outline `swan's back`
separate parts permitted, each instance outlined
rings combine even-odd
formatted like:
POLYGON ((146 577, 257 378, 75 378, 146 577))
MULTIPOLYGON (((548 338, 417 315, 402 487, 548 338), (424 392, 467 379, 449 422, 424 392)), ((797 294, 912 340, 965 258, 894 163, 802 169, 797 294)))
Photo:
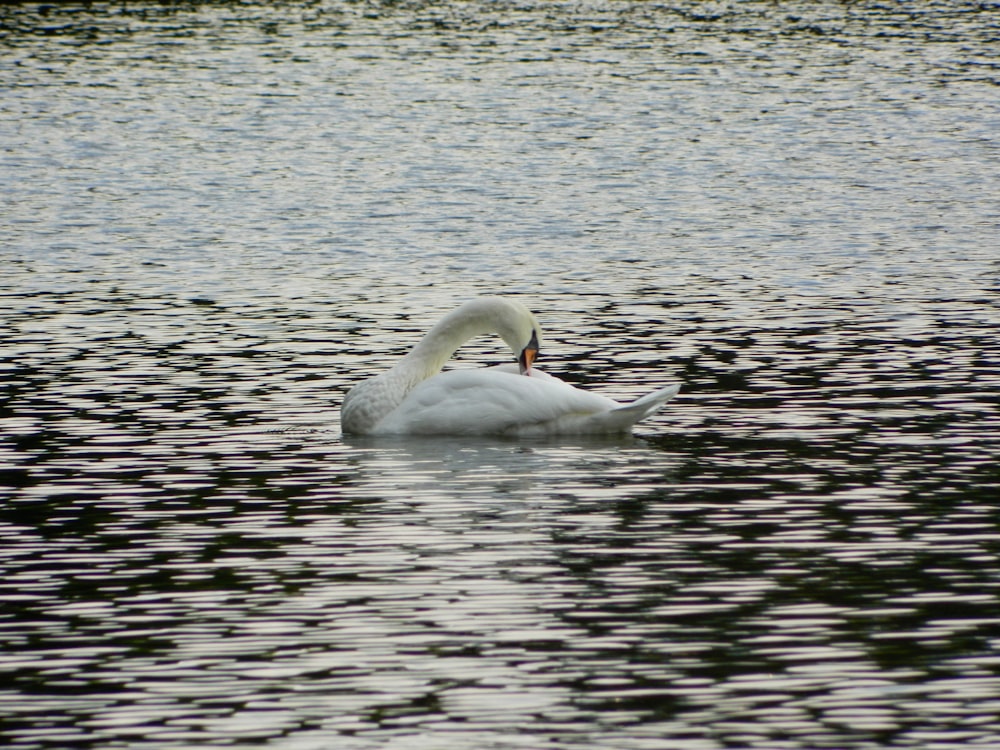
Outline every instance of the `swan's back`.
POLYGON ((402 403, 382 420, 374 430, 379 434, 485 435, 546 434, 560 418, 605 412, 619 405, 615 401, 577 389, 536 369, 531 370, 531 376, 519 374, 517 366, 501 365, 496 367, 445 371, 417 385, 402 403))
POLYGON ((413 388, 404 401, 373 428, 373 434, 394 435, 451 435, 504 436, 601 435, 627 432, 638 421, 654 412, 678 391, 679 385, 659 390, 631 404, 624 405, 598 394, 578 389, 561 380, 532 368, 530 376, 520 375, 516 366, 501 365, 490 368, 454 370, 441 373, 413 388))

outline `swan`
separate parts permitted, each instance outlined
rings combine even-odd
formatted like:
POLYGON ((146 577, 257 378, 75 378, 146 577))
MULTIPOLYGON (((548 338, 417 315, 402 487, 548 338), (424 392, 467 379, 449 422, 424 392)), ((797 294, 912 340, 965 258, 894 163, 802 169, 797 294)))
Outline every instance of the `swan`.
POLYGON ((655 412, 681 389, 679 384, 661 388, 627 405, 574 387, 533 367, 542 336, 536 318, 522 303, 505 297, 483 297, 470 300, 445 316, 393 368, 355 385, 343 399, 340 423, 345 434, 368 435, 431 435, 536 436, 626 433, 637 422, 655 412), (444 364, 461 345, 475 336, 498 333, 515 354, 518 362, 491 367, 442 371, 444 364))

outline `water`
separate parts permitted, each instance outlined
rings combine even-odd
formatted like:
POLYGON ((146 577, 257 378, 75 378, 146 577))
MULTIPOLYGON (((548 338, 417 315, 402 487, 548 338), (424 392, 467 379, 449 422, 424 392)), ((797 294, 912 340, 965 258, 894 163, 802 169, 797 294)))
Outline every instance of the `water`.
MULTIPOLYGON (((538 748, 968 748, 1000 744, 1000 470, 1000 338, 998 8, 990 3, 708 3, 472 3, 5 6, 0 10, 0 222, 3 400, 0 410, 0 744, 12 748, 538 748), (543 368, 621 400, 679 380, 683 394, 630 438, 593 441, 349 440, 338 433, 338 401, 350 383, 393 362, 447 309, 479 293, 515 294, 536 311, 545 332, 543 368)), ((462 352, 472 364, 506 359, 498 342, 481 340, 462 352)))

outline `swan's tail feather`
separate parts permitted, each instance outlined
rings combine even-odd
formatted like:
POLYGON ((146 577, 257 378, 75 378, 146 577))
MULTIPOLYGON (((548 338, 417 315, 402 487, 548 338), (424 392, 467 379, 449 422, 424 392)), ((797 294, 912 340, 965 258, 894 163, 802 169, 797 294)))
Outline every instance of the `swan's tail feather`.
POLYGON ((644 396, 629 404, 612 410, 602 415, 608 430, 628 430, 631 426, 654 413, 665 403, 676 395, 680 389, 680 383, 657 390, 644 396))

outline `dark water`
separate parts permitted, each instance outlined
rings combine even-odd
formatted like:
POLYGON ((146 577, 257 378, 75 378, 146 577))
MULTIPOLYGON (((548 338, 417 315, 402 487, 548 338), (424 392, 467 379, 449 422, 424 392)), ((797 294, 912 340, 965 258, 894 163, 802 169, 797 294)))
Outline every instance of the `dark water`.
MULTIPOLYGON (((963 748, 1000 746, 1000 202, 999 7, 989 3, 447 3, 0 6, 0 369, 0 745, 12 748, 533 748, 600 749, 963 748), (337 405, 348 384, 393 362, 442 312, 479 293, 515 294, 535 310, 546 333, 543 369, 622 400, 679 380, 683 394, 629 439, 556 442, 343 439, 337 405)), ((475 363, 507 356, 487 340, 464 352, 475 363)))

